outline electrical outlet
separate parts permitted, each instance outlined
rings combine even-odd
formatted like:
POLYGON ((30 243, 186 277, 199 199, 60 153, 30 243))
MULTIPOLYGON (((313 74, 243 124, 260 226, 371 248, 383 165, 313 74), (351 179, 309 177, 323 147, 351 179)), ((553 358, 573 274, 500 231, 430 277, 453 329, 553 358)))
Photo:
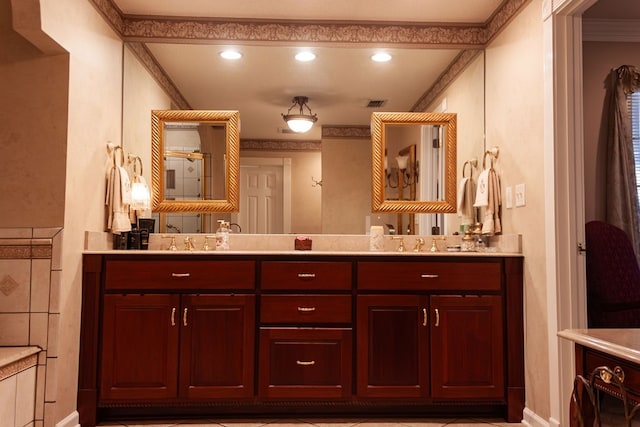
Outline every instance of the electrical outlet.
POLYGON ((515 186, 515 206, 518 207, 525 206, 525 184, 523 183, 515 186))
POLYGON ((505 204, 507 209, 511 209, 513 206, 513 194, 512 187, 508 185, 505 189, 505 204))

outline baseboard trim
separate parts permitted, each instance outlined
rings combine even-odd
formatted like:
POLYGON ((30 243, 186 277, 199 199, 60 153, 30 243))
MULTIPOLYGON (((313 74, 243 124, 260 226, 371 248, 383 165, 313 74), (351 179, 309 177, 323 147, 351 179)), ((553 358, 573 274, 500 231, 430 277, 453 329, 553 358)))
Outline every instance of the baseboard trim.
MULTIPOLYGON (((551 424, 547 421, 542 418, 528 408, 525 408, 523 412, 523 419, 522 424, 528 427, 550 427, 555 426, 555 424, 551 424)), ((559 427, 559 423, 558 426, 559 427)))
POLYGON ((63 419, 56 424, 56 427, 81 427, 79 423, 79 414, 77 411, 73 411, 73 412, 63 419))

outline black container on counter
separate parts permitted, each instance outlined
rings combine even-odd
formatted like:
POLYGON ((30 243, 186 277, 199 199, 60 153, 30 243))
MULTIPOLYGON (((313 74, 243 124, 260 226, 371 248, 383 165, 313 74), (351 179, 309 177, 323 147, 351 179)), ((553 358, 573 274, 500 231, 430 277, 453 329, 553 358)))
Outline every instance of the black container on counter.
POLYGON ((128 233, 128 238, 127 249, 133 250, 140 249, 141 249, 141 247, 140 230, 135 229, 128 233))
POLYGON ((126 250, 128 246, 129 233, 128 232, 124 232, 120 234, 113 234, 113 249, 116 250, 126 250))

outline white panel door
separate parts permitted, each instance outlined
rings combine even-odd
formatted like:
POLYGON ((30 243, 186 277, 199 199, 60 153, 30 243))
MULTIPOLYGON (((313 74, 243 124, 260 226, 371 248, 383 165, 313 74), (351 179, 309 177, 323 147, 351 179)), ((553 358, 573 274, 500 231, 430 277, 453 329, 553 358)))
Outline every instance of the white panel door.
POLYGON ((238 215, 238 221, 244 233, 261 234, 283 233, 283 166, 253 165, 240 167, 240 211, 238 215))

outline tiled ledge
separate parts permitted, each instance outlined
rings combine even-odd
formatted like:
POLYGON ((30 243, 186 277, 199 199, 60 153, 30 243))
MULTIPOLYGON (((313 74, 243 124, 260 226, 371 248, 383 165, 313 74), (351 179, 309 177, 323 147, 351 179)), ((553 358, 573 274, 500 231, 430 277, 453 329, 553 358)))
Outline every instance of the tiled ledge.
POLYGON ((46 228, 42 229, 34 228, 11 228, 6 229, 0 229, 0 259, 47 259, 52 258, 54 240, 56 236, 61 230, 61 228, 46 228))
POLYGON ((36 346, 30 346, 28 347, 0 347, 0 381, 36 365, 37 363, 37 354, 42 350, 36 346))

